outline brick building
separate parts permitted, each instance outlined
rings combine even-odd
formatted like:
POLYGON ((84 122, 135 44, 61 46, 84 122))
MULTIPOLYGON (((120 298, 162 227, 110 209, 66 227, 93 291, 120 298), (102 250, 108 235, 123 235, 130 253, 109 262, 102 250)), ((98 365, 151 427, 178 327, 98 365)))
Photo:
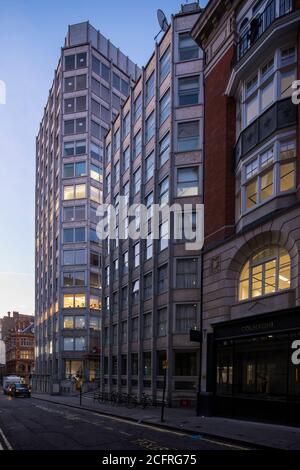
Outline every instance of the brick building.
POLYGON ((300 400, 300 367, 292 363, 293 342, 300 337, 300 288, 299 265, 300 235, 300 188, 299 111, 291 99, 292 90, 291 85, 299 73, 300 27, 300 2, 272 0, 234 0, 230 1, 210 0, 191 33, 205 54, 204 79, 205 96, 204 166, 205 240, 203 263, 203 301, 202 305, 203 345, 201 383, 203 410, 217 415, 238 416, 288 422, 299 422, 300 400))
POLYGON ((29 381, 29 377, 33 370, 34 364, 34 316, 24 315, 14 311, 12 315, 9 311, 7 316, 1 319, 2 340, 4 341, 5 347, 6 362, 5 367, 5 375, 18 375, 24 378, 27 383, 29 381))

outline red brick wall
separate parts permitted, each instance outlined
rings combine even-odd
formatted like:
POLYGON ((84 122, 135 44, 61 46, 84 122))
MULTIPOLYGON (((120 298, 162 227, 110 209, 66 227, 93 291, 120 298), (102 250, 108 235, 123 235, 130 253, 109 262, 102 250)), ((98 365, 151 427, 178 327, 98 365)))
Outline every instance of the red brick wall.
POLYGON ((233 99, 225 97, 225 90, 231 71, 231 64, 234 57, 234 46, 232 46, 220 60, 207 77, 205 81, 205 178, 204 184, 205 198, 204 202, 205 206, 205 244, 222 240, 234 232, 235 202, 235 198, 233 164, 233 150, 235 142, 235 103, 233 99))

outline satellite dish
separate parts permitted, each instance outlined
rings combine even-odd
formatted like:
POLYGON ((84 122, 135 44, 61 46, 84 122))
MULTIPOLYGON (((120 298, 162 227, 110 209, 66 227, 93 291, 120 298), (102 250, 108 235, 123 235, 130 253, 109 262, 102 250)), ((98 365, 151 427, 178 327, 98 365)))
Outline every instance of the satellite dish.
POLYGON ((164 31, 164 32, 168 29, 169 25, 166 17, 164 13, 161 9, 158 9, 157 12, 157 18, 162 31, 164 31))
POLYGON ((159 33, 156 35, 154 39, 156 40, 158 36, 159 36, 162 31, 165 32, 166 32, 169 26, 169 24, 166 17, 164 13, 161 9, 158 9, 157 12, 157 18, 161 29, 159 33))

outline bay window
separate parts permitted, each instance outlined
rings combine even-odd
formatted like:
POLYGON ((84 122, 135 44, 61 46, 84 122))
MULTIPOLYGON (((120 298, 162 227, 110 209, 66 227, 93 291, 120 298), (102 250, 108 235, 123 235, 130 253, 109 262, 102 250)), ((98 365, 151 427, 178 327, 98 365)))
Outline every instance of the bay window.
POLYGON ((296 52, 295 47, 288 47, 284 49, 277 49, 273 57, 269 58, 267 62, 261 66, 251 78, 242 84, 236 112, 237 122, 241 122, 241 126, 237 126, 237 132, 247 127, 252 122, 270 106, 277 101, 291 96, 293 91, 291 87, 293 81, 296 80, 296 52))
POLYGON ((295 189, 295 171, 296 143, 294 137, 282 137, 275 140, 267 147, 257 154, 242 163, 237 175, 237 186, 241 184, 241 194, 238 186, 236 196, 241 214, 253 209, 273 197, 291 190, 295 189))

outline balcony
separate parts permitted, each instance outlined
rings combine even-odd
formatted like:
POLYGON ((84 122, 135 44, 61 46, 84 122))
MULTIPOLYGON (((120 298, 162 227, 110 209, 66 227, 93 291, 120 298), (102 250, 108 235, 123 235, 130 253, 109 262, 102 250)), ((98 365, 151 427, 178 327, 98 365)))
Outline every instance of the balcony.
POLYGON ((295 125, 297 122, 297 107, 292 102, 291 98, 286 98, 275 103, 246 128, 241 133, 235 147, 235 165, 237 165, 240 159, 245 155, 252 150, 275 132, 282 129, 295 125))
POLYGON ((264 11, 258 16, 252 19, 249 24, 246 31, 240 36, 237 47, 237 61, 240 61, 258 40, 269 28, 278 18, 282 17, 287 14, 292 12, 294 9, 293 0, 273 0, 268 3, 264 11))

